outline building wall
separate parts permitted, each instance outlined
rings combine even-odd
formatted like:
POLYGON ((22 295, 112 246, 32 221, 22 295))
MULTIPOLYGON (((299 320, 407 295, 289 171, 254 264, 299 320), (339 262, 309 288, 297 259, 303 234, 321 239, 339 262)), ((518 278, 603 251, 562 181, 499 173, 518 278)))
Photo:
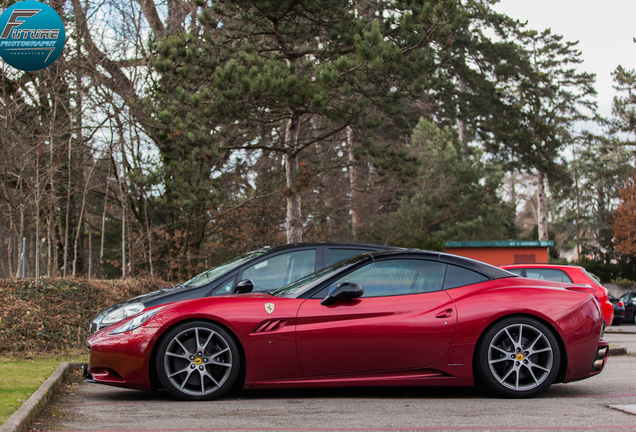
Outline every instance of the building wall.
POLYGON ((446 252, 488 263, 497 266, 506 264, 521 263, 548 263, 548 247, 459 247, 455 248, 451 247, 447 247, 446 252))

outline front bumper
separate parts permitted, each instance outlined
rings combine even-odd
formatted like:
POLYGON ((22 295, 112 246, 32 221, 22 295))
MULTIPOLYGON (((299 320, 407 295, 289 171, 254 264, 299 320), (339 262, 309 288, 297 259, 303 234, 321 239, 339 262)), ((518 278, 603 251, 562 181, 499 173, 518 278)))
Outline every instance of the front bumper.
POLYGON ((90 349, 89 363, 86 374, 92 378, 92 382, 127 388, 151 391, 150 373, 152 349, 160 328, 143 326, 128 333, 113 335, 108 334, 110 329, 102 329, 87 339, 90 349))
POLYGON ((83 380, 90 383, 94 383, 96 382, 93 377, 88 371, 89 366, 87 365, 83 365, 81 369, 82 371, 82 376, 83 380))

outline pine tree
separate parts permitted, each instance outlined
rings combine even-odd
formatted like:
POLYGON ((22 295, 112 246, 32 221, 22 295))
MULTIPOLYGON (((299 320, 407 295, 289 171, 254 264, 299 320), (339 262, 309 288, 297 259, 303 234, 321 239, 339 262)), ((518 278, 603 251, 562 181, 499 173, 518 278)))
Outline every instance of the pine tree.
POLYGON ((423 119, 418 124, 412 136, 412 151, 422 162, 413 189, 416 192, 403 197, 398 213, 403 220, 408 221, 409 228, 400 231, 405 233, 416 232, 446 240, 491 240, 514 237, 514 213, 509 205, 503 202, 498 193, 503 180, 503 172, 498 166, 487 163, 482 160, 483 153, 475 148, 468 148, 469 157, 465 157, 465 144, 461 139, 457 131, 446 126, 440 127, 429 121, 423 119))
POLYGON ((455 18, 454 2, 433 0, 380 2, 380 7, 362 15, 353 9, 351 3, 343 0, 285 1, 217 1, 199 15, 201 28, 179 39, 169 39, 158 47, 157 69, 164 75, 173 74, 169 89, 160 89, 163 109, 158 116, 168 129, 181 131, 186 139, 176 140, 196 153, 199 144, 216 140, 220 149, 274 152, 284 154, 286 172, 287 242, 301 242, 303 225, 300 199, 304 176, 299 163, 303 150, 317 143, 334 141, 348 126, 358 130, 380 125, 382 117, 399 113, 406 100, 421 96, 431 86, 430 77, 445 57, 444 49, 448 44, 455 18))
MULTIPOLYGON (((636 132, 636 70, 625 70, 622 66, 618 66, 613 75, 615 83, 615 89, 622 93, 626 94, 622 96, 617 96, 614 98, 612 112, 614 118, 611 123, 613 131, 620 132, 626 132, 632 134, 636 132)), ((634 145, 633 136, 629 143, 634 145)))

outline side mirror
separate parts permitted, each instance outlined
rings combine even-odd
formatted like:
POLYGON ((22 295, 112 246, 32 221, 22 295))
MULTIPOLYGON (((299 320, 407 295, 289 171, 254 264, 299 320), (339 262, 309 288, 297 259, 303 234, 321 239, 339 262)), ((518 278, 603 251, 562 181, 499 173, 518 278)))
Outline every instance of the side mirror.
POLYGON ((343 282, 338 284, 335 290, 321 301, 321 305, 326 306, 330 305, 337 301, 341 299, 352 299, 357 298, 362 296, 364 292, 362 286, 356 283, 348 282, 343 282))
POLYGON ((254 285, 252 281, 248 279, 245 279, 238 282, 235 288, 235 292, 236 294, 247 293, 251 292, 254 289, 254 285))

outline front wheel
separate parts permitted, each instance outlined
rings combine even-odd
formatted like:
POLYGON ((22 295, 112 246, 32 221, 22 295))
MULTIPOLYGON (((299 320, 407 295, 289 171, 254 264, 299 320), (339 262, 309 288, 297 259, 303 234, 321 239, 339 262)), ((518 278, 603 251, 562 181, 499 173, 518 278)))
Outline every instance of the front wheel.
POLYGON ((476 377, 487 389, 499 396, 513 398, 533 397, 545 391, 555 380, 558 373, 561 360, 559 344, 553 333, 546 325, 532 318, 522 317, 511 317, 501 321, 489 329, 484 335, 477 348, 476 365, 475 369, 476 377))
POLYGON ((226 330, 215 324, 203 321, 183 323, 171 330, 162 341, 157 352, 156 364, 159 378, 166 389, 172 394, 178 398, 186 400, 210 400, 220 397, 232 387, 238 375, 240 367, 240 352, 234 339, 226 330))

